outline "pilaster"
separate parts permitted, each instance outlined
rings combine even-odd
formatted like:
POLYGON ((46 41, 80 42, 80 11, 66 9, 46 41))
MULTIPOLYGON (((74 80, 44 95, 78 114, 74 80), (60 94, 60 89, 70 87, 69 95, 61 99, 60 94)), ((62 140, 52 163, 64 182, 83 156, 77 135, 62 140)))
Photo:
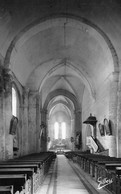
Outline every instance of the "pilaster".
POLYGON ((0 154, 1 152, 0 157, 1 160, 5 160, 13 158, 13 137, 9 132, 10 127, 10 123, 12 116, 12 78, 10 74, 9 69, 5 68, 3 67, 5 66, 0 65, 0 154))
POLYGON ((43 136, 41 138, 41 150, 43 151, 47 151, 47 110, 43 109, 45 110, 41 110, 41 123, 45 124, 44 125, 43 132, 43 136))
POLYGON ((37 139, 37 93, 32 91, 28 93, 30 94, 29 95, 28 108, 29 106, 28 111, 28 131, 29 147, 29 153, 34 153, 38 150, 36 150, 37 141, 36 143, 37 139))
POLYGON ((119 72, 115 72, 112 74, 112 78, 110 88, 110 96, 109 113, 109 118, 111 122, 112 126, 112 135, 113 141, 110 148, 112 153, 111 157, 112 156, 116 156, 120 155, 118 153, 120 152, 119 148, 120 136, 119 131, 120 119, 119 117, 121 109, 120 110, 119 112, 119 107, 121 107, 121 103, 120 94, 118 91, 119 83, 119 72))
POLYGON ((113 72, 112 77, 111 83, 110 86, 110 97, 109 101, 110 99, 109 110, 109 119, 111 120, 113 127, 112 135, 116 136, 114 135, 116 135, 116 130, 115 130, 117 126, 116 127, 117 123, 117 114, 118 98, 118 88, 119 76, 119 72, 113 72))
POLYGON ((23 108, 22 106, 23 110, 22 113, 23 111, 23 115, 22 122, 23 120, 22 125, 22 155, 24 155, 28 154, 28 146, 29 148, 28 139, 28 97, 29 91, 28 89, 24 89, 23 92, 23 108))
MULTIPOLYGON (((76 135, 77 133, 81 133, 81 137, 82 135, 82 124, 81 117, 82 119, 81 114, 81 110, 79 109, 80 110, 75 110, 75 138, 76 140, 76 135)), ((81 145, 80 144, 80 146, 81 146, 81 145)))
POLYGON ((117 125, 116 136, 117 150, 117 157, 121 157, 121 88, 118 92, 118 102, 117 117, 117 125))
POLYGON ((3 97, 3 92, 1 92, 0 95, 0 160, 5 160, 5 133, 4 122, 3 117, 4 119, 3 115, 4 117, 3 112, 3 101, 4 95, 3 97))
POLYGON ((81 110, 75 110, 75 132, 81 132, 82 127, 81 126, 81 110))
POLYGON ((37 93, 36 98, 36 151, 39 152, 40 152, 40 97, 39 93, 37 93))
POLYGON ((3 118, 4 122, 5 138, 5 160, 12 159, 13 157, 13 137, 10 133, 10 123, 12 116, 12 85, 11 81, 7 83, 6 82, 6 86, 4 92, 4 99, 3 108, 4 120, 3 118))

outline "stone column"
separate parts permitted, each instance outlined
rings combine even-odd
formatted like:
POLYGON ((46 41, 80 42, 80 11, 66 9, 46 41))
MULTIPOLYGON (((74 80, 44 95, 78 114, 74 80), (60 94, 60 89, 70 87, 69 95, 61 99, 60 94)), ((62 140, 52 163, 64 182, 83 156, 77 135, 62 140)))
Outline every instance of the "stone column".
POLYGON ((37 148, 37 144, 36 139, 38 142, 37 137, 37 92, 31 92, 33 91, 29 92, 29 110, 28 108, 29 112, 28 117, 29 118, 28 125, 29 125, 28 130, 28 137, 29 149, 29 153, 36 153, 37 151, 36 146, 37 148))
POLYGON ((48 131, 47 132, 48 137, 51 137, 51 125, 49 117, 47 115, 47 127, 48 131))
POLYGON ((41 110, 41 121, 45 123, 46 125, 47 115, 47 110, 41 110))
POLYGON ((25 89, 24 88, 23 95, 23 111, 22 126, 22 155, 24 155, 28 154, 28 149, 29 145, 28 140, 28 96, 29 90, 25 89))
POLYGON ((121 88, 118 92, 118 102, 117 117, 117 132, 116 136, 117 146, 117 157, 121 157, 121 88))
POLYGON ((47 150, 49 150, 51 148, 52 144, 52 138, 53 140, 52 136, 53 138, 53 133, 51 125, 51 120, 50 122, 49 114, 47 114, 47 134, 46 132, 47 138, 47 150))
POLYGON ((23 124, 23 110, 24 106, 23 108, 23 103, 22 100, 19 106, 19 133, 18 131, 19 135, 19 141, 18 139, 19 143, 19 156, 22 156, 23 152, 23 126, 22 128, 23 124))
POLYGON ((119 74, 118 72, 114 72, 112 75, 112 78, 110 86, 110 96, 109 111, 109 118, 112 122, 113 128, 112 135, 114 135, 115 137, 116 133, 117 117, 117 113, 118 97, 118 86, 119 78, 119 74))
MULTIPOLYGON (((75 110, 75 136, 77 132, 80 132, 82 137, 82 125, 81 114, 81 110, 75 110)), ((81 146, 81 145, 80 144, 80 146, 81 146)))
POLYGON ((36 152, 40 152, 40 97, 39 92, 36 96, 36 152))
MULTIPOLYGON (((119 134, 116 132, 119 132, 115 129, 117 129, 117 115, 118 99, 118 94, 117 96, 118 88, 119 74, 118 72, 114 72, 112 75, 112 78, 110 88, 110 97, 109 101, 110 99, 109 108, 109 118, 111 122, 112 127, 112 131, 113 141, 111 145, 111 148, 109 149, 113 150, 111 152, 112 155, 110 156, 115 156, 117 155, 116 151, 117 153, 116 144, 116 136, 117 138, 119 134)), ((121 112, 121 109, 120 110, 121 112)))
MULTIPOLYGON (((74 141, 75 139, 75 135, 74 126, 74 118, 72 118, 71 121, 71 138, 72 136, 74 141)), ((75 141, 71 142, 72 144, 72 149, 74 152, 74 142, 75 141)))
POLYGON ((47 110, 41 110, 41 123, 44 123, 45 126, 43 135, 41 139, 41 150, 43 151, 47 151, 47 110))
POLYGON ((118 100, 117 111, 117 127, 116 130, 117 128, 116 133, 116 143, 117 153, 117 157, 121 157, 121 75, 118 76, 120 76, 119 79, 119 87, 117 91, 118 100))
POLYGON ((3 97, 3 93, 1 90, 0 97, 0 160, 5 160, 5 133, 4 122, 2 121, 4 121, 3 117, 4 119, 3 114, 3 101, 4 95, 3 97))
POLYGON ((75 132, 81 132, 81 127, 82 129, 81 124, 81 110, 75 110, 75 132))
POLYGON ((13 157, 13 135, 12 135, 8 132, 10 132, 10 123, 12 116, 12 86, 11 81, 8 83, 6 83, 6 87, 4 93, 4 103, 3 110, 4 118, 4 122, 5 138, 5 160, 10 159, 14 158, 13 157))
POLYGON ((13 137, 10 133, 10 123, 12 116, 12 76, 10 74, 9 69, 5 68, 3 67, 5 66, 0 66, 0 150, 1 155, 0 158, 3 160, 12 159, 13 157, 13 137))

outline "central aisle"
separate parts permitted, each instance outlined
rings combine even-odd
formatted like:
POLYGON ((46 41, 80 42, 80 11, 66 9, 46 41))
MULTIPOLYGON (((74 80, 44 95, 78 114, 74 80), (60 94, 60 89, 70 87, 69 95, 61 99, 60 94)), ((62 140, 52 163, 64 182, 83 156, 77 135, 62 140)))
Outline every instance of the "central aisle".
POLYGON ((65 156, 61 155, 58 155, 58 160, 57 177, 57 186, 56 184, 57 190, 57 194, 81 194, 79 193, 84 194, 88 194, 88 192, 85 188, 83 184, 80 180, 78 176, 75 173, 72 168, 69 164, 68 161, 65 156))
POLYGON ((55 162, 51 167, 40 189, 37 193, 38 194, 89 194, 89 192, 88 192, 83 184, 72 168, 69 164, 67 158, 63 155, 57 155, 57 158, 55 162))

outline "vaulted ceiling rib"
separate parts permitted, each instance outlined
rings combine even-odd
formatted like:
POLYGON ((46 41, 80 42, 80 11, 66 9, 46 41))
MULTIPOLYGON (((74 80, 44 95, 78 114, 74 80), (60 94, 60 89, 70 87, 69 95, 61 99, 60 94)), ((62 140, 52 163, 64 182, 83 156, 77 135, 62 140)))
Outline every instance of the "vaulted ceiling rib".
POLYGON ((19 81, 22 85, 27 87, 31 90, 38 90, 43 93, 43 99, 47 97, 48 93, 54 90, 59 89, 64 89, 69 91, 82 100, 85 86, 89 91, 91 96, 95 99, 96 90, 102 81, 106 79, 114 70, 113 64, 113 60, 110 52, 103 37, 92 27, 85 23, 69 18, 60 17, 60 18, 49 19, 40 23, 37 23, 32 26, 28 26, 25 31, 20 34, 16 39, 16 43, 12 51, 10 60, 11 64, 11 69, 19 81))

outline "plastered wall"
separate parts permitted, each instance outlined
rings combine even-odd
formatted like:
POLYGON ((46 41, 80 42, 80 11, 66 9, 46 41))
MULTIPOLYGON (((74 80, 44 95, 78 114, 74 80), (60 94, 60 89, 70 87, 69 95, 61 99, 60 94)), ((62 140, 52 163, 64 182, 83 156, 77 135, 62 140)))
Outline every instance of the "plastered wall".
MULTIPOLYGON (((115 116, 116 116, 114 112, 117 106, 116 102, 116 95, 115 90, 116 84, 115 79, 114 81, 111 74, 107 79, 103 81, 101 85, 97 88, 96 93, 96 99, 94 100, 91 96, 86 88, 85 88, 82 106, 82 118, 84 122, 89 116, 91 112, 93 116, 96 116, 97 120, 96 128, 97 130, 97 137, 104 147, 105 149, 109 149, 109 152, 110 156, 116 156, 116 123, 115 116), (104 124, 104 120, 105 118, 112 121, 113 125, 112 126, 112 134, 111 136, 105 135, 106 136, 101 136, 98 125, 99 123, 104 124), (115 84, 115 88, 114 86, 115 84), (114 113, 114 117, 113 115, 114 113)), ((83 139, 82 137, 83 143, 83 150, 84 150, 88 149, 86 145, 86 137, 88 136, 89 132, 88 133, 89 127, 90 126, 83 124, 82 129, 83 139)))

